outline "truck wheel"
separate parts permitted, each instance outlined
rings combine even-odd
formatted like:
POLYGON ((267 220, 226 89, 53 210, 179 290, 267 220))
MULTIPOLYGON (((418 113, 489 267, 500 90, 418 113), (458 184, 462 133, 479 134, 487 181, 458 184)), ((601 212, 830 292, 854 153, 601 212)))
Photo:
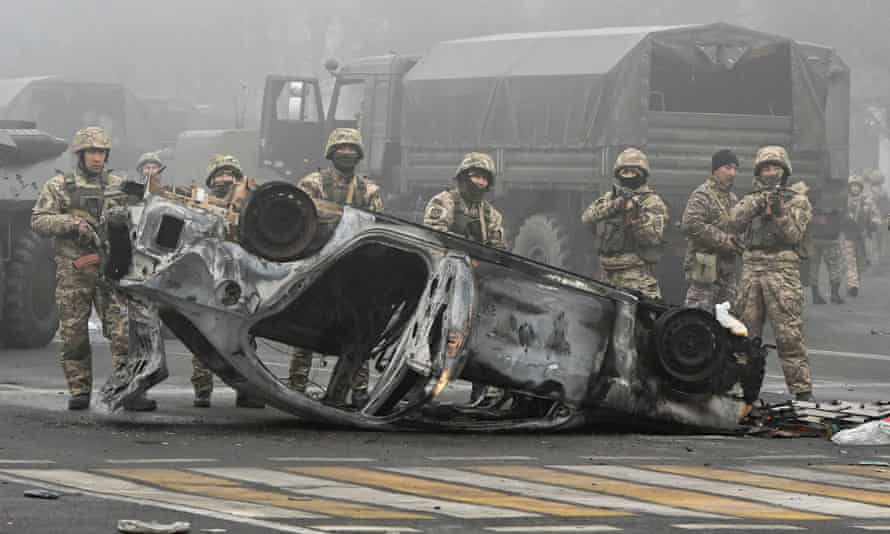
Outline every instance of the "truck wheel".
POLYGON ((50 342, 59 326, 58 313, 55 300, 56 275, 54 258, 50 241, 40 237, 28 229, 14 242, 12 256, 7 265, 5 291, 6 303, 4 312, 5 320, 5 339, 9 346, 21 348, 35 348, 44 346, 50 342))
POLYGON ((568 269, 571 255, 571 250, 569 246, 569 234, 554 214, 536 214, 527 218, 520 227, 513 246, 513 253, 533 260, 542 263, 561 268, 568 269))

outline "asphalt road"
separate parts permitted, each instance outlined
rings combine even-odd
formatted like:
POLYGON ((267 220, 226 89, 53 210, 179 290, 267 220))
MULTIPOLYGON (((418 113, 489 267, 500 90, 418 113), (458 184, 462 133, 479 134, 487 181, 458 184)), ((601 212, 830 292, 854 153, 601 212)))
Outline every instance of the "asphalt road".
MULTIPOLYGON (((189 521, 193 532, 688 532, 798 530, 814 532, 861 532, 890 529, 890 467, 859 462, 890 462, 890 447, 839 448, 823 438, 775 440, 748 437, 644 435, 605 429, 585 433, 480 435, 343 431, 306 423, 276 410, 235 409, 233 392, 220 384, 208 410, 191 407, 190 360, 181 344, 168 347, 172 377, 152 391, 161 408, 153 414, 70 413, 64 410, 66 397, 57 359, 58 345, 32 351, 3 350, 0 395, 0 532, 113 533, 118 519, 189 521), (44 487, 62 494, 56 501, 23 497, 24 490, 44 487)), ((871 290, 848 305, 808 308, 808 339, 819 399, 890 399, 889 284, 868 279, 871 290)), ((785 394, 780 368, 771 357, 763 395, 776 400, 785 394)), ((110 359, 105 343, 94 345, 98 384, 104 381, 110 359)), ((287 356, 266 348, 266 364, 286 375, 287 356)))

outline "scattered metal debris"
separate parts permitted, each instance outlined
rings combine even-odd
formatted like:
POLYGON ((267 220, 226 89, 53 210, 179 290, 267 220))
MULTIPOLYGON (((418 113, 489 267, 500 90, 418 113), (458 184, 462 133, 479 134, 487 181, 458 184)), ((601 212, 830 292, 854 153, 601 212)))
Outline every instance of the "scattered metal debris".
POLYGON ((179 534, 189 532, 191 526, 189 522, 179 521, 171 523, 163 523, 152 521, 146 521, 127 519, 117 521, 117 531, 128 534, 179 534))
POLYGON ((834 400, 826 402, 789 401, 771 405, 764 403, 757 404, 749 417, 750 428, 749 434, 780 438, 789 437, 830 437, 840 431, 854 428, 869 422, 887 418, 890 414, 890 401, 866 402, 857 402, 834 400))
POLYGON ((41 488, 36 489, 30 489, 25 491, 24 494, 25 497, 50 500, 55 500, 60 498, 61 494, 56 492, 41 488))

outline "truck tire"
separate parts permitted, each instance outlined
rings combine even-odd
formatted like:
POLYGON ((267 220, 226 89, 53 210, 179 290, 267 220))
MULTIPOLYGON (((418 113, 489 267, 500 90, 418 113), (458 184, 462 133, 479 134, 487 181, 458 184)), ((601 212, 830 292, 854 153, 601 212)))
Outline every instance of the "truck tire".
POLYGON ((44 346, 51 341, 59 325, 58 313, 55 300, 56 274, 54 257, 50 241, 40 237, 30 230, 26 230, 13 244, 12 255, 6 267, 5 294, 5 326, 4 337, 8 346, 22 348, 35 348, 44 346))
POLYGON ((536 214, 527 218, 520 227, 513 246, 513 253, 545 264, 564 269, 570 269, 571 250, 569 240, 569 235, 564 226, 554 214, 536 214))

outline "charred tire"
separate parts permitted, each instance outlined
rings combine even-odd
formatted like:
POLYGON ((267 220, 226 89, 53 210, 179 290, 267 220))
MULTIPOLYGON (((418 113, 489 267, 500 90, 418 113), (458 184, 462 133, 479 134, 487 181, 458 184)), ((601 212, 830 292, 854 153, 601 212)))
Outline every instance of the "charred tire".
POLYGON ((678 391, 691 394, 706 393, 719 387, 718 382, 726 363, 725 355, 728 350, 722 328, 710 313, 699 309, 675 308, 661 315, 655 323, 655 347, 660 370, 671 386, 678 391))
POLYGON ((569 233, 554 214, 536 214, 527 218, 520 227, 513 246, 513 253, 545 264, 564 269, 570 269, 571 250, 569 240, 569 233))
POLYGON ((44 346, 51 341, 59 325, 59 321, 55 298, 56 276, 56 266, 50 240, 40 237, 30 230, 26 230, 14 243, 11 258, 7 264, 5 286, 6 301, 4 310, 5 324, 4 338, 9 346, 23 348, 35 348, 44 346))
POLYGON ((241 212, 238 228, 239 241, 245 249, 265 259, 273 261, 291 261, 299 258, 301 254, 310 244, 318 228, 318 215, 313 201, 307 194, 292 184, 278 181, 272 181, 264 184, 251 192, 241 212))

